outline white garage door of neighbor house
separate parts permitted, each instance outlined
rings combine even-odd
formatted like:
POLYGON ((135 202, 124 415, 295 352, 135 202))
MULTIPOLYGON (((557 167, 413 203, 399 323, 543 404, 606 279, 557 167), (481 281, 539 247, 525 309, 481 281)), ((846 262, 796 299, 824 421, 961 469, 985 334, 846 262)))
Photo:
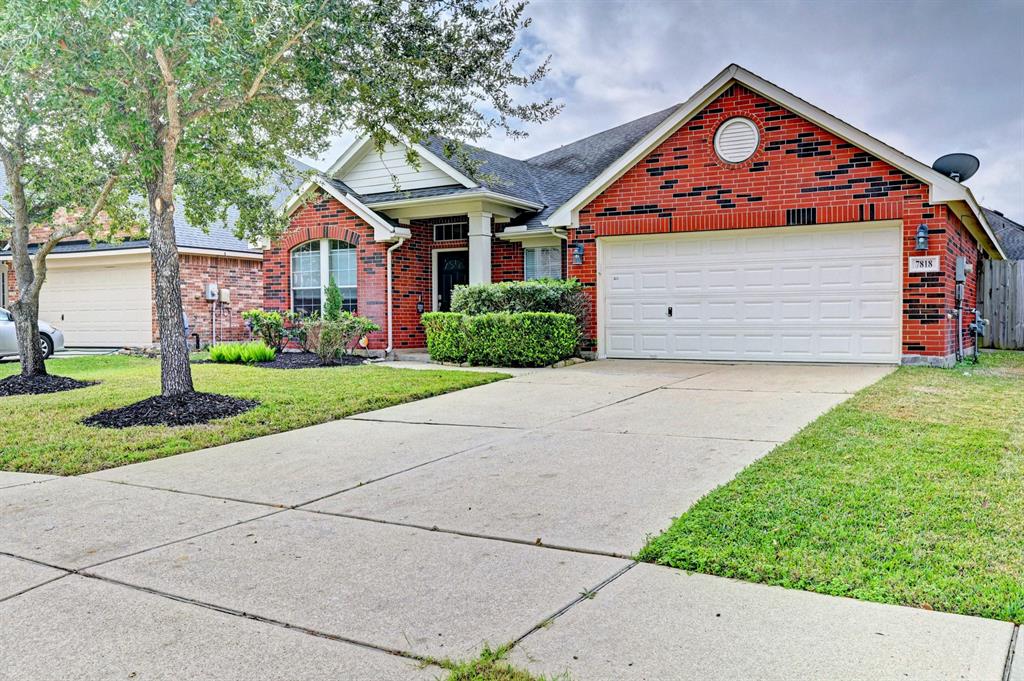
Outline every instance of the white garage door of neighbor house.
POLYGON ((50 261, 46 281, 41 290, 40 317, 63 331, 67 346, 104 347, 149 345, 152 341, 152 299, 149 259, 126 262, 103 262, 102 258, 81 258, 89 265, 69 267, 57 260, 50 261))
POLYGON ((599 240, 602 338, 600 352, 606 357, 783 361, 860 362, 894 363, 900 360, 902 247, 899 223, 874 223, 867 225, 822 226, 735 230, 599 240))

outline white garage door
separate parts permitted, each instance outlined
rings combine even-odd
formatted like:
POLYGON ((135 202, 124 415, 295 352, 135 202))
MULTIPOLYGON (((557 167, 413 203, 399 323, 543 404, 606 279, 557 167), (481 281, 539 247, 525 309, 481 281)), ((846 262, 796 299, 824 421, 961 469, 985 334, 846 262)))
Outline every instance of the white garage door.
POLYGON ((823 226, 736 230, 658 236, 601 239, 600 258, 602 353, 607 357, 898 363, 900 356, 901 295, 901 230, 897 222, 866 225, 823 226))
POLYGON ((128 259, 113 257, 89 256, 76 259, 74 266, 69 266, 65 260, 55 258, 49 262, 47 278, 41 290, 40 318, 49 322, 64 332, 67 346, 104 347, 111 346, 140 346, 152 343, 151 311, 152 301, 149 257, 128 259))

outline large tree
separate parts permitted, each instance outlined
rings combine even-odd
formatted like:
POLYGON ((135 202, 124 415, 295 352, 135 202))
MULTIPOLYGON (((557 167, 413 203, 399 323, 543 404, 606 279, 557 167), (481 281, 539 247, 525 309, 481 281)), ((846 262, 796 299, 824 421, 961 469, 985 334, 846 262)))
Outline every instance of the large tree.
POLYGON ((161 346, 163 395, 172 396, 193 391, 184 334, 173 216, 181 204, 190 223, 202 226, 227 218, 229 209, 237 209, 237 232, 244 237, 272 236, 283 228, 282 218, 272 210, 268 181, 293 173, 285 154, 310 155, 321 152, 330 136, 348 127, 369 135, 377 145, 440 135, 460 141, 474 140, 499 127, 515 135, 518 121, 544 121, 557 111, 549 100, 516 103, 513 93, 538 81, 546 72, 546 63, 521 71, 515 41, 527 22, 523 14, 525 3, 492 0, 66 0, 66 62, 78 70, 80 91, 91 95, 103 118, 102 133, 138 161, 134 181, 147 199, 161 346))
POLYGON ((45 3, 0 0, 0 159, 6 180, 5 204, 9 215, 0 226, 0 238, 10 246, 16 281, 16 299, 9 305, 15 321, 23 377, 47 375, 38 328, 39 297, 47 272, 46 258, 60 242, 71 237, 108 238, 130 225, 131 212, 124 191, 117 186, 118 173, 127 157, 104 142, 77 93, 65 87, 64 76, 58 69, 60 45, 59 16, 49 12, 45 3), (34 226, 49 228, 33 231, 34 226))

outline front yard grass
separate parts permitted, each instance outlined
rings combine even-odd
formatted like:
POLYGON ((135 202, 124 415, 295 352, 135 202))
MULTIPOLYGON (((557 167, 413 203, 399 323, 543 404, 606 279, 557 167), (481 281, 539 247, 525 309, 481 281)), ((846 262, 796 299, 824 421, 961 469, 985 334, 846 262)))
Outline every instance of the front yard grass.
POLYGON ((981 364, 949 370, 904 367, 825 415, 730 482, 707 495, 642 550, 639 558, 688 570, 828 594, 1012 621, 1024 622, 1024 353, 983 353, 981 364))
MULTIPOLYGON (((164 426, 140 427, 117 430, 84 426, 80 422, 84 417, 145 399, 159 393, 159 361, 119 355, 52 360, 48 365, 50 373, 88 381, 101 381, 97 386, 53 394, 0 398, 0 470, 73 475, 147 460, 317 424, 354 414, 500 380, 504 374, 439 370, 416 370, 371 366, 281 370, 232 365, 201 364, 192 366, 196 390, 258 400, 262 404, 245 414, 197 426, 172 428, 164 426)), ((18 372, 18 363, 0 364, 0 378, 18 372)))

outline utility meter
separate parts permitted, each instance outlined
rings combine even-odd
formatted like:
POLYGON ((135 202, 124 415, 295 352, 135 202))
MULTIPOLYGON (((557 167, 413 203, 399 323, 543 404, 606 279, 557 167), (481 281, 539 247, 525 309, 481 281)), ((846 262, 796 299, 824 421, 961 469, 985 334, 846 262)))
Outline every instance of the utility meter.
POLYGON ((214 302, 218 300, 219 293, 219 289, 217 283, 208 283, 205 288, 205 299, 210 302, 214 302))
POLYGON ((221 303, 230 304, 231 300, 231 289, 227 288, 219 288, 219 299, 221 303))

